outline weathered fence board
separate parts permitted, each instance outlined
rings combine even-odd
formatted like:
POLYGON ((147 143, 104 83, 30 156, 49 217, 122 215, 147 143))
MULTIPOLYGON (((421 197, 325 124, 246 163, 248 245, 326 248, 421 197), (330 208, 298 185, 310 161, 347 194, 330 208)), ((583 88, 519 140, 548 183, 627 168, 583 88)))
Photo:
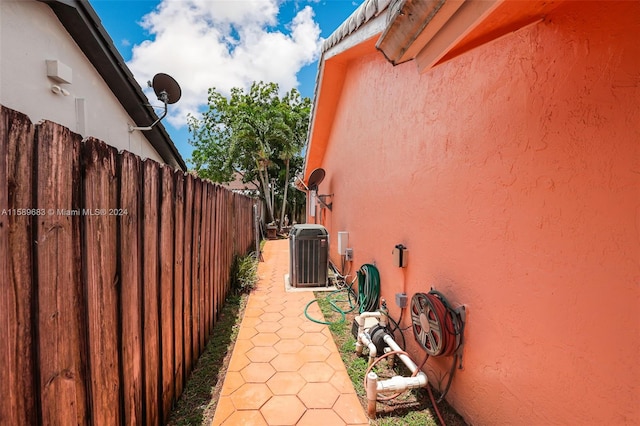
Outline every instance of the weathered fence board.
MULTIPOLYGON (((1 214, 0 220, 0 332, 8 338, 0 340, 0 394, 7 396, 7 401, 0 406, 0 422, 15 423, 21 410, 14 405, 16 397, 11 394, 14 388, 18 388, 17 378, 11 368, 15 364, 14 353, 17 343, 14 336, 18 330, 14 330, 11 324, 17 322, 13 313, 18 302, 12 294, 12 284, 9 280, 9 226, 7 214, 1 214)), ((0 130, 3 138, 0 142, 0 209, 5 209, 9 206, 8 199, 8 175, 7 171, 8 161, 8 124, 3 113, 2 121, 0 121, 0 130)))
POLYGON ((120 158, 120 187, 119 206, 124 214, 119 217, 120 235, 119 243, 120 281, 120 297, 121 305, 120 309, 122 329, 121 338, 121 374, 123 394, 123 414, 124 424, 133 426, 143 424, 143 373, 142 354, 143 330, 142 309, 143 305, 141 273, 142 256, 140 233, 141 229, 140 202, 141 163, 139 157, 125 151, 120 158))
POLYGON ((160 306, 161 338, 160 343, 162 358, 161 362, 162 376, 162 397, 163 419, 168 419, 175 396, 174 381, 174 275, 174 196, 173 171, 165 166, 160 169, 161 191, 162 195, 160 202, 159 258, 160 264, 160 306))
POLYGON ((200 353, 204 350, 206 334, 205 324, 207 315, 206 310, 206 287, 207 289, 206 276, 209 271, 206 267, 206 259, 205 255, 207 251, 209 229, 207 227, 207 221, 209 213, 209 205, 207 197, 209 185, 203 184, 201 190, 201 199, 202 217, 200 223, 200 229, 199 233, 200 237, 199 252, 199 302, 198 351, 200 353))
POLYGON ((200 237, 202 214, 202 181, 196 180, 194 183, 193 200, 194 198, 193 217, 193 233, 192 272, 192 301, 191 305, 192 309, 192 318, 191 322, 192 332, 191 339, 192 351, 192 363, 195 364, 201 351, 199 345, 200 323, 200 260, 199 256, 201 244, 200 237))
POLYGON ((34 127, 28 117, 20 113, 2 108, 3 113, 0 123, 0 210, 5 210, 0 217, 0 266, 2 277, 0 288, 0 327, 3 336, 0 340, 0 393, 7 397, 0 406, 0 424, 34 424, 37 418, 35 376, 35 354, 33 322, 33 305, 34 301, 32 248, 33 234, 30 215, 17 215, 18 210, 33 205, 34 144, 34 127))
POLYGON ((173 379, 175 386, 175 395, 178 396, 182 393, 184 381, 184 319, 185 315, 184 298, 185 291, 184 286, 184 254, 185 246, 184 229, 185 225, 184 180, 184 174, 180 171, 176 171, 173 176, 175 193, 174 204, 175 241, 174 264, 174 310, 173 314, 174 328, 174 366, 173 379))
POLYGON ((205 253, 207 265, 210 265, 206 269, 207 273, 206 280, 206 295, 205 299, 206 303, 205 332, 205 340, 210 335, 214 319, 212 314, 213 300, 211 296, 214 284, 213 281, 215 269, 215 265, 212 261, 213 254, 215 248, 213 244, 214 231, 213 227, 215 223, 215 202, 216 194, 215 187, 207 184, 208 188, 207 201, 208 206, 207 225, 206 229, 208 230, 209 234, 207 241, 207 249, 205 253))
POLYGON ((83 146, 83 196, 81 213, 84 229, 81 251, 84 257, 83 262, 84 268, 83 279, 86 285, 90 380, 92 422, 96 424, 119 424, 121 417, 119 406, 119 392, 120 388, 118 346, 118 289, 120 284, 117 269, 117 215, 122 212, 117 208, 116 149, 94 139, 89 139, 83 146))
POLYGON ((83 142, 80 136, 50 121, 34 126, 24 115, 0 106, 0 209, 21 214, 0 214, 0 345, 0 390, 5 398, 0 407, 0 424, 137 424, 160 425, 167 422, 171 410, 208 339, 230 287, 229 274, 233 256, 246 253, 253 245, 252 200, 212 184, 126 152, 122 153, 92 137, 83 142), (239 217, 247 218, 245 225, 237 222, 239 217))
POLYGON ((86 386, 86 314, 83 307, 84 293, 81 277, 80 242, 79 157, 81 137, 50 121, 37 126, 37 180, 36 207, 47 209, 48 214, 37 217, 35 258, 37 274, 36 280, 38 307, 37 329, 39 353, 41 415, 43 424, 87 424, 89 419, 86 386))
POLYGON ((194 244, 193 235, 194 201, 193 197, 194 185, 194 179, 192 175, 185 176, 185 227, 184 232, 185 236, 184 253, 184 288, 185 292, 184 297, 184 339, 183 339, 185 371, 185 382, 189 373, 192 369, 194 355, 193 350, 192 338, 193 328, 192 298, 193 290, 192 284, 193 248, 194 244))
POLYGON ((158 246, 159 207, 159 168, 157 163, 147 160, 142 163, 143 174, 142 199, 142 215, 144 219, 142 223, 143 295, 143 344, 145 385, 144 389, 145 413, 145 423, 150 424, 162 424, 160 345, 159 300, 158 246))

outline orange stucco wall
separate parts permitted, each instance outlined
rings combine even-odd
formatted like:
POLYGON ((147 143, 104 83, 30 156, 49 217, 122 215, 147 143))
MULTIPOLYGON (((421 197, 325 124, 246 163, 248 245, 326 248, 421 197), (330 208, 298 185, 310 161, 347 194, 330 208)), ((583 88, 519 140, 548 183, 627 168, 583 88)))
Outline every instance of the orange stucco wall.
MULTIPOLYGON (((638 2, 568 2, 542 22, 472 50, 419 76, 412 62, 392 68, 377 51, 349 62, 322 166, 328 172, 319 192, 333 195, 333 211, 324 211, 324 222, 331 234, 332 259, 337 260, 337 231, 347 231, 355 254, 354 269, 364 263, 375 262, 381 272, 382 290, 396 319, 401 315, 394 302, 395 293, 404 291, 409 295, 435 287, 455 305, 464 304, 468 310, 463 370, 458 371, 447 399, 473 424, 640 424, 640 176, 640 10, 638 2), (400 242, 410 249, 407 269, 393 267, 391 251, 400 242)), ((434 372, 448 369, 448 360, 430 360, 426 370, 437 385, 434 372)), ((408 330, 407 337, 416 361, 424 356, 408 330)), ((410 324, 405 312, 403 326, 410 324)))

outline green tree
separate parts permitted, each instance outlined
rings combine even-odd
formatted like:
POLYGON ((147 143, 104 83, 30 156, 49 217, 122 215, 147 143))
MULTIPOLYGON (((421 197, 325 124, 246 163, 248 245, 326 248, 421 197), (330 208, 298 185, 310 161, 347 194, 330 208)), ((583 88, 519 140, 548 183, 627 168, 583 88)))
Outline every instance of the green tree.
POLYGON ((281 225, 287 210, 287 199, 291 176, 296 175, 301 166, 300 153, 306 139, 311 103, 309 98, 303 98, 295 88, 280 97, 278 85, 274 83, 254 82, 247 92, 240 88, 233 88, 228 98, 213 88, 208 91, 208 108, 199 119, 190 115, 188 119, 189 130, 192 135, 190 142, 194 147, 192 161, 199 176, 221 183, 230 182, 236 173, 241 174, 244 183, 258 182, 258 189, 265 203, 271 221, 276 220, 275 201, 281 201, 280 220, 281 225))

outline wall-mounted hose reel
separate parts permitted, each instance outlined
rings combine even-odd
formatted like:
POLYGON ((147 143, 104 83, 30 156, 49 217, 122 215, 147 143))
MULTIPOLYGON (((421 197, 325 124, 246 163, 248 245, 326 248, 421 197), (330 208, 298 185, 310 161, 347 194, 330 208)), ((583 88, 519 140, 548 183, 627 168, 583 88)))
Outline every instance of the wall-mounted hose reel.
POLYGON ((441 402, 447 394, 452 382, 458 360, 460 360, 460 368, 462 368, 462 355, 464 331, 465 310, 464 306, 457 309, 452 308, 446 298, 439 292, 433 289, 428 293, 416 293, 412 298, 410 306, 413 333, 416 340, 429 356, 437 357, 448 356, 453 356, 452 364, 446 386, 437 402, 441 402))
POLYGON ((416 340, 429 356, 451 356, 457 352, 462 343, 464 323, 462 318, 463 312, 453 309, 441 293, 432 290, 428 293, 417 293, 412 297, 410 308, 413 333, 416 340))

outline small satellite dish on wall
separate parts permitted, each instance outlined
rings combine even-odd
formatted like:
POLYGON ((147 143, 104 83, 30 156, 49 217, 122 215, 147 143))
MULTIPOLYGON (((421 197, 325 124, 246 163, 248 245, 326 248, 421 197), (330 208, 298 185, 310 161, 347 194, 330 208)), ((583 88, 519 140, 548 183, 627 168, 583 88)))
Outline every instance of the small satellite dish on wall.
POLYGON ((136 130, 146 131, 150 130, 166 116, 168 110, 167 105, 176 103, 181 97, 181 89, 177 81, 167 74, 163 73, 158 73, 153 78, 153 80, 148 82, 149 87, 153 88, 158 100, 162 101, 164 105, 164 113, 154 122, 150 126, 142 127, 129 126, 129 132, 136 130))
POLYGON ((325 170, 321 168, 316 168, 318 169, 313 170, 308 180, 308 185, 307 185, 310 190, 317 190, 320 183, 324 180, 325 174, 325 170))
POLYGON ((175 104, 181 97, 181 89, 177 81, 167 74, 163 73, 158 73, 153 78, 151 85, 158 99, 168 104, 175 104))
POLYGON ((333 195, 321 195, 317 194, 318 189, 319 185, 324 179, 326 174, 324 168, 318 168, 313 170, 308 180, 308 189, 314 194, 316 194, 318 202, 324 207, 329 208, 327 209, 332 210, 332 203, 327 204, 326 199, 327 197, 331 197, 333 195))

